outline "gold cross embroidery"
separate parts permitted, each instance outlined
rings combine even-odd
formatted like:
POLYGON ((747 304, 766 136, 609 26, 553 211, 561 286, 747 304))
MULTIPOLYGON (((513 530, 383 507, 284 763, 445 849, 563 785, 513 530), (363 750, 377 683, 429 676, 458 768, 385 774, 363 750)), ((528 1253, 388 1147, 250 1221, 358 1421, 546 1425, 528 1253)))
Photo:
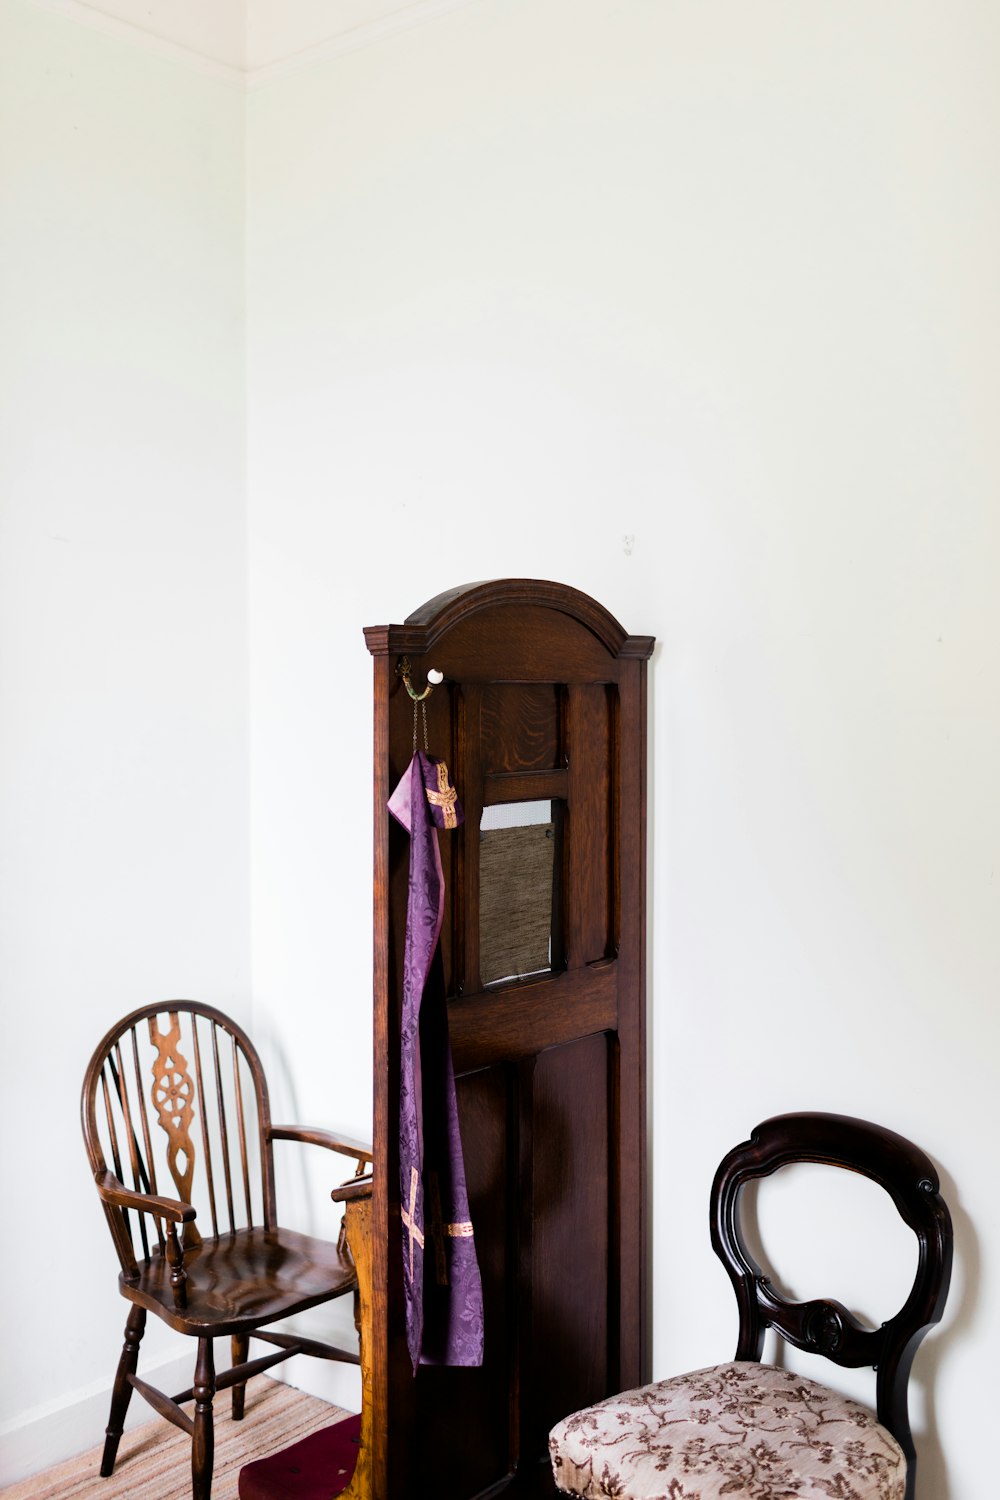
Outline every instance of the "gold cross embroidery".
POLYGON ((431 805, 442 809, 445 829, 457 828, 457 816, 455 810, 457 795, 455 788, 449 785, 447 765, 442 761, 435 766, 438 784, 438 791, 426 790, 426 798, 431 805))
POLYGON ((418 1170, 413 1166, 411 1174, 409 1209, 401 1209, 401 1219, 409 1234, 409 1271, 412 1280, 414 1269, 414 1241, 423 1249, 425 1244, 425 1236, 417 1224, 415 1211, 419 1180, 418 1170))

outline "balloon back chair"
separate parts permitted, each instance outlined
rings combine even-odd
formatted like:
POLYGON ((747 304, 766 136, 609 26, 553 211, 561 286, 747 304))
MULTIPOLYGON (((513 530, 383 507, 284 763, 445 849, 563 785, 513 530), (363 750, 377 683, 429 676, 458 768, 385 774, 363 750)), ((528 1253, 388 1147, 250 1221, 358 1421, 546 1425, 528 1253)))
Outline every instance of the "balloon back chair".
POLYGON ((791 1114, 768 1119, 721 1162, 710 1198, 712 1242, 732 1281, 739 1306, 740 1329, 736 1360, 626 1392, 566 1418, 549 1435, 553 1471, 559 1491, 590 1500, 614 1496, 618 1500, 709 1500, 737 1494, 751 1500, 831 1500, 914 1500, 915 1456, 908 1415, 907 1386, 914 1355, 926 1331, 941 1319, 949 1285, 952 1255, 951 1222, 934 1167, 924 1153, 904 1138, 867 1122, 829 1114, 791 1114), (833 1165, 863 1174, 884 1188, 919 1243, 918 1266, 912 1287, 900 1312, 878 1328, 867 1327, 839 1302, 821 1299, 796 1304, 779 1293, 751 1255, 740 1222, 740 1201, 746 1184, 797 1161, 833 1165), (877 1415, 814 1380, 760 1362, 768 1327, 799 1349, 822 1355, 843 1367, 875 1367, 877 1415))
POLYGON ((246 1379, 298 1353, 357 1363, 358 1355, 291 1333, 266 1331, 268 1324, 356 1290, 355 1269, 342 1239, 332 1243, 278 1227, 272 1142, 282 1139, 321 1146, 354 1160, 359 1174, 371 1163, 371 1148, 318 1129, 271 1124, 266 1080, 258 1054, 242 1029, 218 1010, 183 999, 140 1008, 113 1027, 100 1043, 87 1068, 82 1097, 82 1125, 90 1166, 120 1263, 119 1291, 131 1304, 115 1381, 100 1473, 112 1474, 132 1390, 137 1390, 158 1413, 191 1436, 193 1500, 210 1500, 213 1462, 213 1396, 231 1387, 233 1419, 243 1418, 246 1379), (171 1398, 137 1376, 139 1349, 149 1311, 198 1343, 193 1386, 171 1398), (231 1338, 232 1368, 216 1376, 212 1341, 221 1335, 231 1338), (250 1336, 270 1346, 270 1352, 248 1359, 250 1336), (196 1227, 196 1201, 202 1205, 201 1228, 196 1227), (193 1416, 183 1409, 193 1400, 193 1416))

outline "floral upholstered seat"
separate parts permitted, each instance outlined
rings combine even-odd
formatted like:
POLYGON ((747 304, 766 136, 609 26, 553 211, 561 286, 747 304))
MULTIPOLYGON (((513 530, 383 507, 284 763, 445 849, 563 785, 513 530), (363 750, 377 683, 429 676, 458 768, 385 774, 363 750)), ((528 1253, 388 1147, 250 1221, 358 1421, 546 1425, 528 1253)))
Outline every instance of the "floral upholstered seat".
POLYGON ((867 1408, 799 1375, 757 1362, 732 1362, 628 1391, 564 1419, 550 1434, 550 1447, 557 1488, 586 1500, 720 1500, 738 1496, 748 1500, 904 1500, 907 1464, 899 1444, 867 1408))

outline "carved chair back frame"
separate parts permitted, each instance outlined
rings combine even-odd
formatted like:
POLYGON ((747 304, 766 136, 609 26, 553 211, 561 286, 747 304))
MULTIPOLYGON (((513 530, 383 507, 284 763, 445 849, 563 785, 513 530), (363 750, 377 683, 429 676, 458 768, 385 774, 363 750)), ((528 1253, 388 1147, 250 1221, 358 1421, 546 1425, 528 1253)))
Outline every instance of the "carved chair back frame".
MULTIPOLYGON (((201 1151, 214 1231, 219 1234, 223 1192, 227 1211, 220 1228, 234 1230, 242 1191, 248 1228, 253 1221, 248 1132, 252 1125, 259 1152, 262 1227, 268 1231, 277 1225, 269 1097, 262 1063, 248 1035, 224 1013, 199 1002, 173 999, 139 1008, 114 1026, 98 1046, 87 1069, 81 1104, 83 1133, 92 1172, 99 1185, 113 1176, 138 1194, 176 1193, 180 1200, 190 1203, 197 1154, 201 1151), (166 1132, 166 1161, 172 1183, 157 1182, 155 1145, 166 1132), (139 1045, 152 1061, 152 1079, 143 1076, 139 1045), (182 1016, 189 1016, 189 1035, 182 1037, 182 1016), (229 1118, 226 1105, 227 1092, 235 1118, 229 1118), (199 1037, 199 1019, 209 1026, 199 1037), (105 1141, 109 1144, 112 1162, 106 1160, 105 1141), (248 1079, 253 1105, 244 1091, 248 1079)), ((129 1209, 102 1201, 126 1282, 138 1279, 136 1232, 147 1260, 154 1238, 162 1255, 172 1228, 153 1215, 137 1212, 134 1230, 129 1209), (152 1217, 152 1237, 145 1221, 152 1217)), ((184 1224, 184 1246, 200 1243, 200 1235, 193 1222, 184 1224)))
POLYGON ((873 1366, 877 1374, 877 1413, 880 1422, 895 1436, 912 1468, 915 1457, 908 1416, 907 1381, 916 1350, 928 1329, 940 1320, 948 1292, 952 1258, 951 1220, 939 1190, 938 1176, 929 1158, 911 1142, 882 1127, 838 1115, 817 1113, 780 1115, 757 1125, 749 1140, 733 1149, 720 1164, 713 1185, 711 1203, 712 1242, 733 1283, 741 1316, 737 1360, 761 1360, 766 1330, 770 1327, 798 1349, 820 1354, 845 1367, 873 1366), (840 1302, 825 1298, 797 1304, 778 1293, 750 1252, 741 1226, 740 1203, 746 1184, 794 1163, 824 1163, 860 1173, 884 1188, 919 1242, 918 1266, 911 1291, 899 1311, 878 1329, 865 1328, 840 1302))

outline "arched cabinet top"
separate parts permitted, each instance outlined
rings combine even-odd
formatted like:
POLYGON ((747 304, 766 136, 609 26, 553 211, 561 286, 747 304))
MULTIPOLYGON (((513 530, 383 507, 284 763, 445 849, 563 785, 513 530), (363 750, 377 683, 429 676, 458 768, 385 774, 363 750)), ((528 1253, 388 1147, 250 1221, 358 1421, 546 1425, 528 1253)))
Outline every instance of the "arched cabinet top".
POLYGON ((404 651, 422 655, 434 649, 435 643, 456 626, 483 612, 525 606, 554 610, 584 626, 613 658, 648 659, 653 650, 654 637, 630 636, 605 607, 581 591, 553 581, 525 579, 502 579, 463 585, 435 596, 409 615, 404 624, 369 627, 364 632, 369 651, 375 656, 404 651))

